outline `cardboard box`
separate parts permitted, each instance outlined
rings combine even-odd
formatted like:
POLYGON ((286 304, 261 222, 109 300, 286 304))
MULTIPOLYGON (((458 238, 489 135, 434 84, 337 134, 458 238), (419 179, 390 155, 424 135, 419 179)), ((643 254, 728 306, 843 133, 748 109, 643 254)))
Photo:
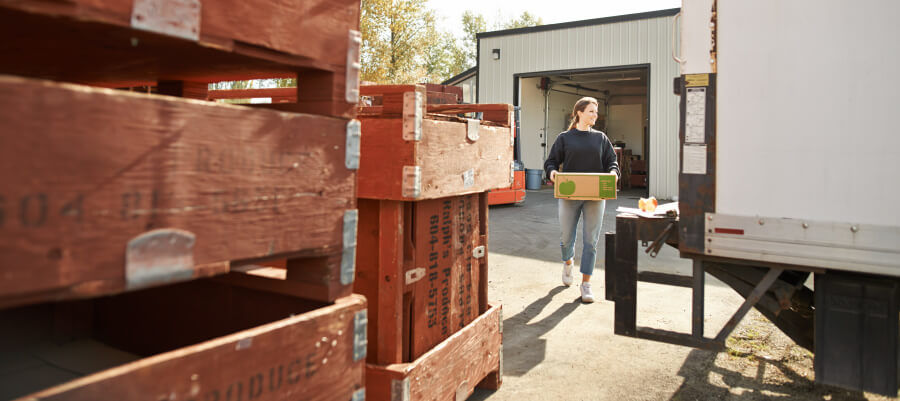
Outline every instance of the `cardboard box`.
POLYGON ((616 173, 557 173, 554 185, 554 195, 556 198, 576 200, 595 200, 616 199, 616 173))

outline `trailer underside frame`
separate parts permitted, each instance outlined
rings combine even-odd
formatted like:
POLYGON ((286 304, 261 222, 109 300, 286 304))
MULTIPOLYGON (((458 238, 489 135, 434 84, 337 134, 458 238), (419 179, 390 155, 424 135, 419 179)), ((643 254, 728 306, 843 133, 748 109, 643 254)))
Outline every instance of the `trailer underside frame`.
POLYGON ((726 339, 751 308, 755 307, 800 345, 810 350, 814 348, 814 322, 812 308, 812 291, 802 285, 813 270, 795 271, 781 265, 753 266, 729 263, 699 255, 693 257, 693 272, 691 276, 643 271, 638 271, 638 242, 648 245, 645 251, 653 257, 664 244, 678 248, 678 217, 645 218, 621 213, 616 219, 616 233, 606 233, 606 299, 615 302, 615 334, 706 349, 717 350, 724 348, 726 339), (692 288, 692 333, 684 333, 648 327, 637 326, 637 282, 643 282, 692 288), (746 299, 713 339, 704 336, 704 304, 705 272, 710 274, 729 285, 746 299))

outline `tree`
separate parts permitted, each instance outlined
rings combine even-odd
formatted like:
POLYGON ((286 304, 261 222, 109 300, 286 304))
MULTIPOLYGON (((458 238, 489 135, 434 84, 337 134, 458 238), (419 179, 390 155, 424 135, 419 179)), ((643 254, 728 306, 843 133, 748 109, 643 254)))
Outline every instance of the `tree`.
POLYGON ((525 11, 520 17, 514 18, 499 25, 500 29, 512 29, 535 26, 543 25, 542 19, 539 17, 537 17, 527 11, 525 11))
POLYGON ((372 81, 380 83, 409 83, 419 81, 428 69, 426 62, 430 48, 427 44, 430 36, 434 36, 435 13, 426 6, 427 0, 362 0, 361 11, 361 30, 363 41, 361 53, 362 65, 361 78, 366 81, 372 81))
MULTIPOLYGON (((488 24, 485 18, 480 14, 468 10, 463 13, 461 19, 464 33, 463 44, 459 51, 463 56, 465 61, 461 67, 456 69, 456 74, 474 66, 477 62, 477 34, 488 31, 488 24)), ((498 13, 498 19, 493 25, 493 29, 501 30, 543 25, 542 19, 526 11, 518 17, 507 21, 501 21, 501 17, 498 13)))
POLYGON ((462 50, 465 55, 465 67, 460 72, 477 64, 477 34, 488 30, 488 26, 486 20, 481 14, 477 14, 467 9, 462 15, 461 20, 465 36, 463 39, 464 49, 462 50))
POLYGON ((435 25, 431 24, 426 32, 425 38, 426 40, 423 55, 423 76, 419 81, 438 83, 454 75, 454 72, 462 65, 459 61, 458 52, 459 47, 456 43, 456 39, 448 32, 442 32, 436 29, 435 25))
MULTIPOLYGON (((362 35, 361 59, 362 65, 361 80, 383 84, 394 83, 440 82, 475 65, 477 60, 477 44, 476 33, 488 31, 488 23, 482 15, 469 11, 463 12, 462 21, 465 36, 460 40, 450 33, 437 29, 435 12, 427 7, 427 0, 362 0, 360 28, 362 35)), ((494 25, 495 30, 538 25, 543 21, 526 11, 520 17, 494 25)))

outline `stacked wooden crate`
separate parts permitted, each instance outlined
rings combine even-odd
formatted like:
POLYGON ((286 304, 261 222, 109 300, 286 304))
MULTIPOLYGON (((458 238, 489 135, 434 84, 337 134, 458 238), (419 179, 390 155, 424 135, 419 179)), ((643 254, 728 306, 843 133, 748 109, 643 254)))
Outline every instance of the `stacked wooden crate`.
POLYGON ((54 2, 26 1, 0 2, 0 102, 0 322, 0 399, 32 394, 34 399, 360 399, 363 395, 367 314, 365 298, 352 294, 358 216, 355 191, 359 152, 359 122, 354 119, 358 98, 359 0, 217 1, 183 0, 77 0, 54 2), (272 77, 296 78, 295 102, 247 107, 171 97, 206 98, 209 82, 272 77), (103 89, 153 85, 159 96, 103 89), (281 268, 261 267, 272 259, 285 260, 281 268))
POLYGON ((424 85, 362 86, 360 92, 378 106, 360 107, 362 134, 358 192, 360 213, 357 275, 355 291, 366 296, 370 303, 369 346, 366 384, 368 399, 387 400, 464 399, 479 384, 496 389, 501 381, 502 320, 500 306, 487 303, 488 189, 510 186, 513 155, 512 108, 508 105, 479 105, 429 104, 428 98, 441 98, 443 92, 429 91, 424 85), (482 113, 483 120, 458 117, 457 113, 482 113))
POLYGON ((647 179, 647 162, 636 155, 630 158, 630 167, 631 171, 630 182, 631 187, 646 188, 648 184, 647 179))

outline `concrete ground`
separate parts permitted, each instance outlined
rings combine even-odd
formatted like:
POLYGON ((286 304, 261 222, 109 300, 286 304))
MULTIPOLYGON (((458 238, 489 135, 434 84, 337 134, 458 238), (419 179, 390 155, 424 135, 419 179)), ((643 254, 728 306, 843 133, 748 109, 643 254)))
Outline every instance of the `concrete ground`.
MULTIPOLYGON (((528 191, 524 204, 491 207, 489 242, 489 299, 503 303, 504 329, 504 375, 502 388, 496 392, 478 389, 469 400, 576 400, 787 399, 826 400, 849 399, 885 399, 871 394, 854 393, 813 384, 812 354, 796 345, 756 311, 751 311, 729 341, 726 351, 715 352, 613 335, 614 303, 604 300, 603 260, 604 242, 601 236, 596 267, 592 280, 597 303, 581 304, 578 286, 580 273, 571 287, 561 286, 561 269, 556 201, 551 189, 528 191)), ((691 292, 687 289, 639 282, 638 295, 638 325, 685 332, 690 332, 691 292)), ((707 274, 705 321, 706 336, 712 338, 744 300, 741 296, 707 274)), ((655 259, 639 251, 639 269, 690 275, 692 262, 680 258, 673 248, 665 247, 655 259)), ((635 207, 642 191, 620 192, 619 199, 607 202, 603 231, 614 231, 615 209, 620 205, 635 207)), ((580 263, 580 227, 575 263, 580 263)))

